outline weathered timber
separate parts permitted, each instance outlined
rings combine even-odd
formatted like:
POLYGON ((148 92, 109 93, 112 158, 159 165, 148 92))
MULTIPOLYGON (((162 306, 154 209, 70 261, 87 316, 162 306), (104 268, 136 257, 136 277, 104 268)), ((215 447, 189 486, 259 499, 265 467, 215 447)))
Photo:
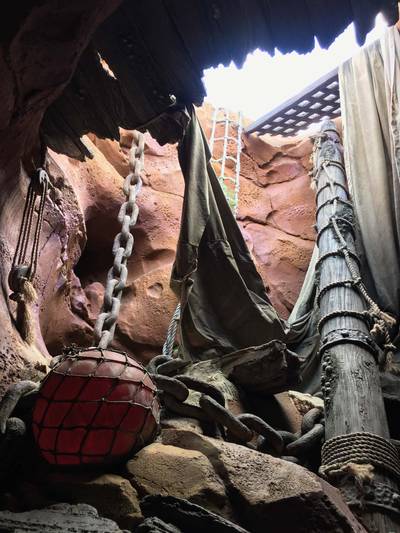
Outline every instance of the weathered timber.
POLYGON ((352 280, 359 272, 352 224, 354 216, 347 188, 339 135, 333 122, 327 121, 322 125, 321 134, 316 140, 314 156, 314 172, 317 184, 317 223, 319 255, 317 275, 321 321, 319 325, 321 336, 322 377, 321 382, 324 395, 326 426, 326 440, 321 471, 341 490, 345 498, 357 513, 361 514, 363 522, 370 531, 387 532, 400 531, 399 515, 390 501, 397 501, 398 487, 398 476, 395 471, 398 466, 398 455, 390 449, 388 424, 384 406, 374 343, 370 335, 366 303, 352 280), (332 449, 333 443, 338 441, 337 437, 351 435, 350 439, 359 438, 364 448, 360 449, 355 441, 346 442, 344 450, 348 457, 344 458, 342 449, 334 467, 329 459, 338 449, 332 449), (344 239, 352 263, 353 277, 343 252, 344 244, 337 235, 333 221, 335 220, 344 239), (366 465, 364 479, 360 468, 349 466, 348 462, 366 465), (383 451, 383 462, 378 460, 380 446, 383 451), (368 446, 374 456, 368 461, 368 446), (365 505, 368 498, 367 491, 373 504, 365 505), (389 468, 386 462, 393 462, 393 471, 389 468), (380 497, 383 490, 388 497, 380 497), (370 462, 373 467, 368 469, 370 462))

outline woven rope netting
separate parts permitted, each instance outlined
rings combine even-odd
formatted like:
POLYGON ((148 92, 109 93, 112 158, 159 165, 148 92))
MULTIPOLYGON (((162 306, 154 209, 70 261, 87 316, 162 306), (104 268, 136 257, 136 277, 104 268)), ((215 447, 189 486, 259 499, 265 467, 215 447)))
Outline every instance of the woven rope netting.
POLYGON ((122 352, 90 348, 64 355, 44 380, 40 390, 33 414, 33 431, 42 455, 49 463, 66 465, 113 462, 130 454, 153 439, 159 422, 159 406, 156 394, 156 388, 146 371, 140 364, 122 352))

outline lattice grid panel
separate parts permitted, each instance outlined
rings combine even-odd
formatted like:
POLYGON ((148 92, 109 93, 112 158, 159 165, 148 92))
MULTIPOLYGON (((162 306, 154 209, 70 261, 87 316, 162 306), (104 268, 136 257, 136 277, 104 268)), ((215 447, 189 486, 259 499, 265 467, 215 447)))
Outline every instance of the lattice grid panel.
POLYGON ((312 84, 299 94, 279 106, 249 126, 245 131, 248 133, 279 135, 286 137, 296 135, 301 131, 306 129, 312 124, 318 123, 323 120, 337 118, 341 114, 338 76, 337 69, 312 84))

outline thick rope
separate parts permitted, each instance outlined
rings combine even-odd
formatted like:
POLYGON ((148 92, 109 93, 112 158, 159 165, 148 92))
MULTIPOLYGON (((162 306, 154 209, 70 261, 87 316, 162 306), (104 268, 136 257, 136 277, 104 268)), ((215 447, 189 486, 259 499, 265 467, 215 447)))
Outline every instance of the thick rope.
MULTIPOLYGON (((370 331, 371 335, 377 343, 383 346, 384 355, 383 362, 384 370, 397 373, 398 369, 393 362, 393 353, 396 348, 391 342, 390 329, 394 327, 396 323, 395 319, 387 313, 383 312, 375 301, 369 295, 356 267, 359 261, 357 256, 349 250, 347 242, 342 233, 339 223, 345 224, 349 229, 353 230, 353 226, 352 222, 343 217, 337 215, 338 202, 351 205, 351 203, 338 197, 334 191, 335 181, 329 170, 329 166, 335 166, 344 171, 343 165, 337 161, 329 160, 325 160, 319 167, 315 175, 314 180, 318 182, 320 172, 324 170, 328 178, 327 186, 331 187, 333 198, 323 204, 333 203, 333 213, 328 222, 320 231, 318 235, 318 240, 322 232, 329 228, 333 228, 336 238, 340 244, 340 249, 329 254, 334 255, 339 254, 343 256, 347 267, 351 276, 351 284, 362 296, 368 307, 368 317, 373 325, 370 331)), ((319 299, 329 289, 325 288, 319 295, 319 299)), ((328 256, 326 255, 319 258, 318 264, 328 256)), ((319 329, 324 324, 320 320, 319 329)), ((348 284, 350 280, 346 280, 343 284, 348 284)), ((324 321, 333 317, 324 317, 324 321)))
MULTIPOLYGON (((44 168, 38 168, 29 185, 16 247, 9 279, 9 285, 13 292, 9 297, 17 302, 16 325, 22 339, 30 345, 34 344, 35 336, 34 318, 32 312, 32 305, 37 299, 37 294, 33 282, 37 269, 40 239, 44 215, 44 211, 49 183, 49 177, 44 168), (28 259, 28 248, 31 237, 36 200, 40 196, 36 225, 33 235, 30 257, 28 259)), ((43 164, 45 164, 45 155, 43 164)))
POLYGON ((341 473, 345 472, 345 468, 349 463, 366 464, 374 466, 383 469, 396 478, 400 480, 400 455, 396 446, 386 439, 377 435, 366 432, 358 432, 331 438, 322 446, 322 464, 320 468, 320 473, 326 477, 332 477, 341 473))
POLYGON ((173 349, 180 317, 181 313, 181 307, 180 303, 178 303, 168 328, 165 342, 163 346, 162 354, 167 357, 172 358, 173 354, 173 349))

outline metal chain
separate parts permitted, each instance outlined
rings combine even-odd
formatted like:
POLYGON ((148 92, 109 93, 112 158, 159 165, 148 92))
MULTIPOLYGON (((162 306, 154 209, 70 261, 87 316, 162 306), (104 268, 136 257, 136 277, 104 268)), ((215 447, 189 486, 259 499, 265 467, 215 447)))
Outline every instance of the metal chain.
MULTIPOLYGON (((257 451, 272 453, 277 456, 295 462, 304 461, 307 455, 321 445, 324 437, 323 414, 322 409, 316 408, 310 410, 304 417, 301 430, 298 434, 275 429, 258 416, 248 413, 244 413, 236 416, 225 407, 225 399, 221 391, 211 384, 190 376, 181 374, 171 377, 169 368, 163 368, 171 362, 166 356, 159 356, 151 361, 148 367, 151 376, 158 388, 162 402, 167 409, 180 416, 194 418, 203 422, 212 423, 219 428, 223 429, 226 438, 246 445, 257 436, 257 451), (191 390, 200 393, 199 407, 186 402, 191 390)), ((173 359, 174 364, 181 362, 181 367, 187 363, 179 359, 173 359)))
POLYGON ((94 328, 94 338, 100 349, 106 349, 113 340, 120 308, 122 293, 127 281, 127 262, 133 251, 134 240, 132 229, 136 224, 139 212, 136 200, 142 186, 141 173, 143 169, 144 155, 144 137, 142 133, 138 133, 137 139, 133 138, 129 159, 130 172, 125 180, 123 190, 127 200, 122 204, 118 216, 118 220, 121 225, 121 230, 115 237, 112 250, 114 262, 108 273, 102 309, 94 328))

